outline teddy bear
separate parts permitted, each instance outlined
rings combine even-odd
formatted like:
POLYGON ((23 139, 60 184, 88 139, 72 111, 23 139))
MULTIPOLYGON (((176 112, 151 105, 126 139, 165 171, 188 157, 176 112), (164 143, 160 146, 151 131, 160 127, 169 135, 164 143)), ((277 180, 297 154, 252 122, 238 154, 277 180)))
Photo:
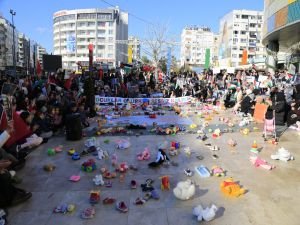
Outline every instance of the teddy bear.
POLYGON ((191 180, 187 179, 189 180, 183 181, 178 182, 176 186, 173 190, 173 195, 174 193, 175 197, 181 200, 187 200, 194 196, 196 188, 195 189, 195 185, 191 180))
POLYGON ((234 197, 238 197, 246 192, 246 190, 242 188, 241 187, 238 183, 233 180, 233 178, 229 178, 220 183, 220 188, 221 190, 225 195, 234 197))
POLYGON ((95 184, 95 185, 99 186, 103 186, 104 184, 103 178, 102 175, 98 174, 100 175, 95 175, 95 179, 94 177, 93 181, 95 184))
POLYGON ((199 222, 203 220, 206 221, 210 221, 214 219, 216 215, 217 209, 218 211, 217 205, 216 207, 213 203, 210 207, 203 208, 201 204, 199 205, 193 209, 193 215, 197 217, 197 219, 199 222))

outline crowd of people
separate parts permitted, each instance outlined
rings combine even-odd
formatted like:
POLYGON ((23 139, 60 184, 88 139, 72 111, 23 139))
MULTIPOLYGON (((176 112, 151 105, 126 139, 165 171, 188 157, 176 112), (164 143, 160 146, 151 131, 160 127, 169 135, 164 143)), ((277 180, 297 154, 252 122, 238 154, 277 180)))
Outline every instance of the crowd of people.
POLYGON ((1 132, 0 141, 0 209, 25 201, 31 197, 31 193, 18 188, 14 186, 13 171, 23 168, 26 162, 26 157, 32 149, 48 141, 52 136, 64 134, 68 122, 67 117, 75 113, 80 116, 80 122, 83 127, 89 127, 89 117, 95 117, 95 95, 110 97, 149 97, 158 96, 166 98, 171 98, 187 96, 192 96, 199 101, 208 102, 215 105, 223 103, 226 109, 231 109, 237 113, 241 112, 245 117, 253 113, 255 104, 258 96, 263 96, 262 102, 268 104, 267 119, 275 118, 277 125, 291 125, 300 120, 300 84, 293 83, 293 78, 285 70, 274 74, 254 71, 238 71, 234 74, 223 72, 216 74, 209 70, 199 74, 192 72, 185 72, 180 74, 172 73, 168 76, 157 78, 152 72, 133 72, 126 74, 121 71, 110 71, 88 75, 79 75, 71 74, 66 80, 62 72, 54 73, 44 77, 27 76, 16 79, 6 76, 0 77, 0 90, 2 90, 2 101, 0 105, 1 122, 0 127, 1 132), (265 79, 260 79, 261 75, 265 79))

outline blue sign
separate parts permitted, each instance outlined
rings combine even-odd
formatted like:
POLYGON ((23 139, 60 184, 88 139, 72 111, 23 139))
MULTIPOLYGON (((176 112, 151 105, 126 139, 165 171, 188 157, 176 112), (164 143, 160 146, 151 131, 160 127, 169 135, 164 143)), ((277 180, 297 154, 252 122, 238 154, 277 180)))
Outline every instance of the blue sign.
POLYGON ((67 52, 70 53, 74 53, 76 50, 76 39, 74 35, 69 35, 68 37, 67 35, 66 48, 67 52))

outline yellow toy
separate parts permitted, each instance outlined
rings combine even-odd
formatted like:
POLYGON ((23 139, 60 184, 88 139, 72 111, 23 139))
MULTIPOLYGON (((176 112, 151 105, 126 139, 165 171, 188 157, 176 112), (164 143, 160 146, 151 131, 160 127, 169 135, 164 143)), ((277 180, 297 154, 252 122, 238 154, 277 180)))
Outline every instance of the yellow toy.
POLYGON ((245 129, 241 129, 240 132, 244 135, 248 135, 250 131, 248 128, 243 128, 245 129))
POLYGON ((221 135, 221 131, 218 127, 218 129, 214 129, 216 130, 214 131, 212 136, 215 138, 220 136, 221 135))
POLYGON ((191 124, 190 127, 192 129, 197 128, 197 125, 195 124, 191 124))
POLYGON ((222 192, 223 193, 228 196, 233 197, 238 197, 246 192, 246 190, 240 187, 240 185, 236 182, 234 182, 233 178, 229 178, 220 183, 220 188, 222 192))

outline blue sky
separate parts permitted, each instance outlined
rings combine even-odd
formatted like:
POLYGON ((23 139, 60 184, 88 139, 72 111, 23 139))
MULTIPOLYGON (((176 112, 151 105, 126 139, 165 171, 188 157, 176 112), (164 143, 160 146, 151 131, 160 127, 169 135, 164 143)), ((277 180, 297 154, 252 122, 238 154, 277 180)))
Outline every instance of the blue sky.
MULTIPOLYGON (((194 25, 207 26, 211 27, 214 32, 218 32, 219 28, 219 21, 225 14, 234 9, 240 9, 263 10, 263 0, 173 0, 105 0, 113 5, 118 5, 120 9, 128 12, 145 20, 156 23, 168 24, 170 37, 180 40, 180 34, 182 29, 188 25, 194 25)), ((45 47, 50 53, 52 50, 52 16, 54 12, 64 9, 89 8, 97 8, 110 7, 101 0, 0 0, 0 11, 4 17, 10 20, 9 10, 13 8, 16 12, 15 22, 17 29, 38 42, 45 47)), ((142 38, 145 36, 148 24, 134 17, 129 15, 129 35, 135 35, 142 38)))

